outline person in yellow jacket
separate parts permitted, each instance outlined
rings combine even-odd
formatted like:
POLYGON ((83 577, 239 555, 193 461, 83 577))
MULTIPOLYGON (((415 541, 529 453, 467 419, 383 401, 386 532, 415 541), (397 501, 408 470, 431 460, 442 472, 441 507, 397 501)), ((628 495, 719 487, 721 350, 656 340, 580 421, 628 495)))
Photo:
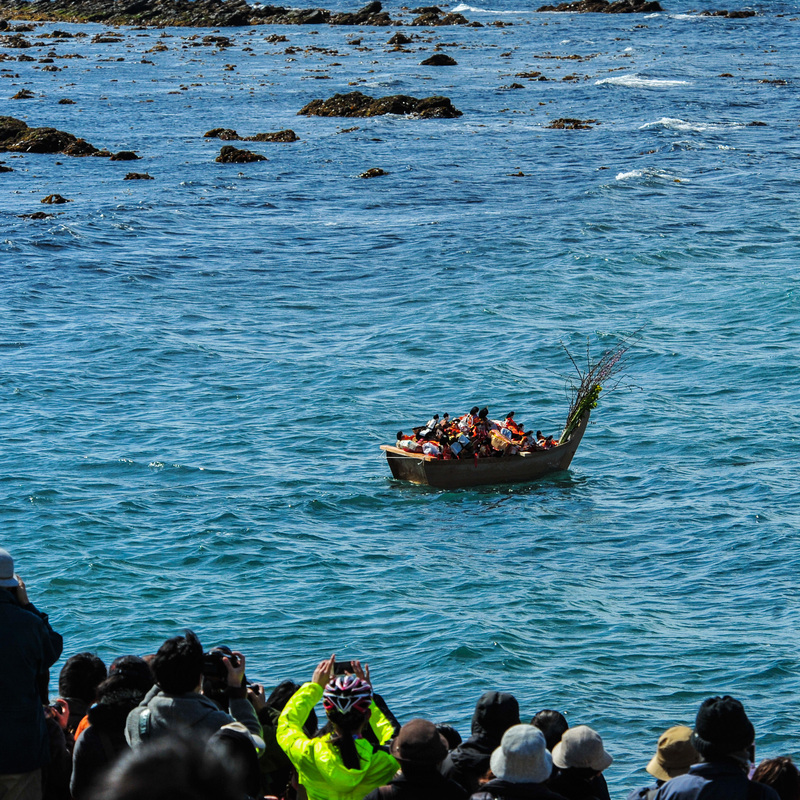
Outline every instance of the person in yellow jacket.
POLYGON ((303 685, 290 699, 279 718, 277 728, 277 740, 298 772, 299 783, 305 788, 309 800, 361 800, 372 790, 388 783, 399 769, 399 763, 389 752, 375 747, 360 734, 368 723, 382 746, 393 736, 393 726, 373 701, 368 669, 364 674, 358 661, 352 664, 356 674, 334 675, 335 655, 319 663, 311 681, 303 685), (309 713, 321 698, 334 732, 310 739, 302 727, 309 713))

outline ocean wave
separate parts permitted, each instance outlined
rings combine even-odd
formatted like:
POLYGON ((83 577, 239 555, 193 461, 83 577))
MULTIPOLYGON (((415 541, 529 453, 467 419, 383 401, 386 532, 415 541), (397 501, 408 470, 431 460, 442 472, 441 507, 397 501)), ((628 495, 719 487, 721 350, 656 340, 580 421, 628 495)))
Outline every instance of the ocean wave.
POLYGON ((601 85, 608 84, 633 88, 665 88, 684 85, 690 85, 689 81, 665 79, 644 78, 635 73, 633 74, 623 75, 602 79, 595 82, 595 85, 601 85))
POLYGON ((501 14, 524 14, 529 12, 526 10, 505 10, 491 9, 476 7, 461 3, 452 9, 450 13, 463 13, 467 12, 472 13, 501 14))
POLYGON ((708 123, 692 122, 676 118, 663 117, 658 120, 640 126, 638 130, 657 130, 657 129, 678 131, 683 132, 691 132, 702 133, 721 130, 735 126, 716 123, 708 123))
POLYGON ((675 175, 659 169, 653 168, 645 168, 643 169, 636 169, 625 172, 618 173, 615 177, 615 181, 625 181, 642 179, 646 182, 675 182, 684 183, 689 181, 687 179, 679 178, 675 175))

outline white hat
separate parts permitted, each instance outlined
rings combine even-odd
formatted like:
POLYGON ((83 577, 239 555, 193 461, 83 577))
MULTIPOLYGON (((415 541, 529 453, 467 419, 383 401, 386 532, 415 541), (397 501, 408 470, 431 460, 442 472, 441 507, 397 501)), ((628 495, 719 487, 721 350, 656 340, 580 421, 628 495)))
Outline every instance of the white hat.
POLYGON ((538 728, 527 724, 518 724, 509 728, 503 735, 500 746, 491 754, 490 767, 495 776, 510 783, 542 783, 550 777, 552 770, 552 759, 546 748, 545 737, 538 728))
POLYGON ((574 768, 588 768, 598 771, 603 771, 612 763, 613 759, 605 750, 600 735, 586 725, 568 729, 564 734, 561 740, 553 749, 552 754, 555 765, 561 769, 574 768))
POLYGON ((11 588, 20 586, 14 574, 14 564, 12 556, 4 549, 0 548, 0 587, 11 588))

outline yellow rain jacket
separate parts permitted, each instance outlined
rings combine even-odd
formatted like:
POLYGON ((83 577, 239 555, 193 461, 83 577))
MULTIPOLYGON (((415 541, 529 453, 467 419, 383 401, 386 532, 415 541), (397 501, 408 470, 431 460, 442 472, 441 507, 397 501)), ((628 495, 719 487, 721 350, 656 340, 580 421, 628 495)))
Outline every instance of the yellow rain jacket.
MULTIPOLYGON (((361 800, 375 788, 388 784, 399 768, 399 764, 393 756, 382 750, 373 751, 373 744, 362 738, 356 739, 355 743, 362 765, 361 769, 348 769, 343 764, 337 747, 330 742, 331 734, 310 740, 301 728, 309 713, 322 698, 323 688, 314 682, 305 683, 292 697, 279 717, 277 729, 277 740, 297 770, 300 784, 306 789, 309 800, 361 800)), ((372 701, 369 722, 379 741, 384 744, 393 736, 392 724, 372 701)))

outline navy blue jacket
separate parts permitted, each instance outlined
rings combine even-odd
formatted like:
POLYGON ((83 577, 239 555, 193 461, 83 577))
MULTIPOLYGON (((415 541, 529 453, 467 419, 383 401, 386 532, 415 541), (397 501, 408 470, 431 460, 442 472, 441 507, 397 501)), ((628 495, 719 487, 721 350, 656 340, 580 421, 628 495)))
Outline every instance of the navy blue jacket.
POLYGON ((672 779, 663 784, 656 796, 656 800, 779 800, 778 794, 769 786, 749 781, 746 774, 738 764, 731 760, 696 764, 692 766, 687 774, 672 779))
POLYGON ((61 655, 63 644, 62 637, 50 627, 47 616, 39 611, 31 604, 21 608, 12 592, 0 588, 0 774, 11 774, 31 772, 46 764, 49 759, 49 742, 37 678, 45 674, 61 655))

